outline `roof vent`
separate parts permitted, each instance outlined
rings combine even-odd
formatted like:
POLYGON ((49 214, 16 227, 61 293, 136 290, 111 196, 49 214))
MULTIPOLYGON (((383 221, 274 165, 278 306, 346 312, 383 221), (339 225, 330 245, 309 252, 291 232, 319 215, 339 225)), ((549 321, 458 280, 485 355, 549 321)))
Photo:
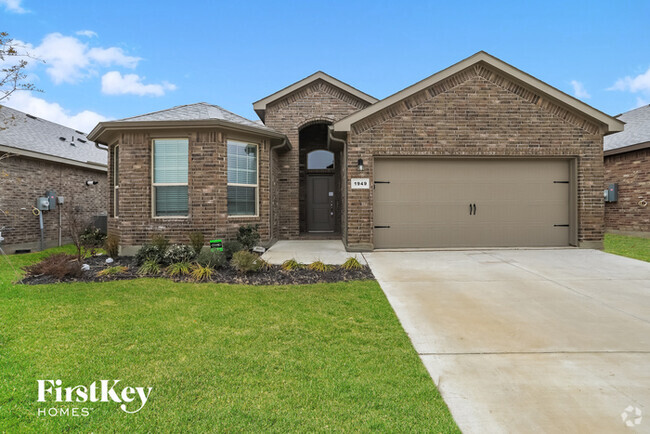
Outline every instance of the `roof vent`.
POLYGON ((39 119, 35 116, 30 114, 26 114, 26 116, 32 119, 36 119, 34 120, 39 119))
POLYGON ((78 130, 75 130, 76 133, 83 135, 84 133, 78 130))
POLYGON ((62 141, 66 141, 66 138, 64 137, 59 137, 59 140, 62 141))
POLYGON ((77 142, 78 141, 82 143, 86 143, 87 141, 83 139, 79 138, 77 138, 77 142))

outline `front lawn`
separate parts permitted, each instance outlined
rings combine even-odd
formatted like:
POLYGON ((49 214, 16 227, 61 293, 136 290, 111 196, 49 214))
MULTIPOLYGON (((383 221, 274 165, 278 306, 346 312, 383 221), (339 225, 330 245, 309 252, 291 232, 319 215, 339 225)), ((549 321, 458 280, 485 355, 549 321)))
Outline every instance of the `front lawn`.
MULTIPOLYGON (((4 258, 0 258, 0 431, 182 432, 229 431, 333 431, 458 432, 452 418, 376 281, 364 281, 298 286, 253 286, 177 283, 162 279, 142 279, 101 283, 78 283, 31 286, 8 284, 15 279, 4 258), (145 406, 136 415, 123 412, 117 403, 37 403, 37 379, 62 379, 64 388, 90 384, 94 381, 119 379, 118 393, 124 386, 154 387, 145 406), (38 409, 92 407, 88 417, 58 416, 38 416, 38 409)), ((17 267, 33 262, 41 253, 11 257, 17 267)))
POLYGON ((604 251, 615 254, 641 260, 650 262, 650 239, 646 238, 634 237, 610 234, 606 234, 604 241, 604 251))

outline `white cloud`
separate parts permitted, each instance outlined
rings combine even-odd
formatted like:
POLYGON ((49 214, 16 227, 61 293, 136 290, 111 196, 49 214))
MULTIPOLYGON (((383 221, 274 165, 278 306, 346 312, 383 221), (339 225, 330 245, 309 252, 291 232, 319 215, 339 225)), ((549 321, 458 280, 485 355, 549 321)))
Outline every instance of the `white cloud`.
POLYGON ((141 77, 136 74, 127 74, 123 76, 119 71, 111 71, 102 76, 102 90, 103 94, 116 95, 133 94, 143 96, 147 95, 152 96, 163 96, 166 91, 172 91, 176 89, 175 85, 167 82, 163 82, 159 84, 147 84, 143 83, 144 77, 141 77))
POLYGON ((91 30, 80 30, 74 33, 81 36, 84 36, 90 38, 94 37, 98 37, 98 34, 95 32, 91 30))
POLYGON ((573 91, 574 95, 576 98, 587 99, 591 97, 591 96, 586 90, 582 82, 580 82, 576 80, 572 80, 570 83, 573 87, 573 91))
POLYGON ((4 101, 6 105, 13 108, 53 122, 57 123, 88 133, 95 127, 97 123, 108 120, 108 118, 98 113, 88 110, 84 110, 75 114, 72 114, 57 103, 49 102, 41 98, 35 96, 29 92, 16 92, 8 99, 4 101))
POLYGON ((122 49, 117 47, 110 47, 106 48, 98 47, 89 48, 87 44, 75 37, 63 35, 59 33, 52 33, 45 36, 40 45, 35 47, 30 44, 21 43, 32 55, 45 61, 46 65, 46 71, 55 84, 68 83, 77 83, 82 79, 94 73, 97 66, 121 66, 129 68, 135 68, 141 59, 136 57, 126 55, 122 49))
POLYGON ((626 77, 617 80, 613 86, 607 89, 609 90, 628 91, 634 93, 641 92, 650 93, 650 68, 644 73, 640 74, 635 77, 626 76, 626 77))
POLYGON ((29 11, 23 8, 21 4, 23 0, 0 0, 0 5, 4 6, 6 11, 17 13, 21 14, 29 12, 29 11))

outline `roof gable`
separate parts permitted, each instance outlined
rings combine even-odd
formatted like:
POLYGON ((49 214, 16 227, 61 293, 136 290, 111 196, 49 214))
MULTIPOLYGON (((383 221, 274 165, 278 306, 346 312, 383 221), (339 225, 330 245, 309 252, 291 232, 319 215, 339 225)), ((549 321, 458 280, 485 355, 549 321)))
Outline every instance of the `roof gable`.
POLYGON ((356 98, 369 104, 377 103, 377 99, 321 71, 317 72, 270 95, 253 103, 253 106, 260 119, 264 120, 267 106, 319 80, 323 81, 334 87, 339 89, 356 98))
POLYGON ((333 126, 335 131, 350 131, 353 124, 366 119, 382 111, 393 107, 402 101, 443 81, 473 66, 482 64, 497 71, 514 82, 543 95, 557 106, 580 114, 604 127, 606 133, 622 131, 624 123, 576 99, 492 56, 485 52, 481 51, 461 61, 366 108, 336 122, 333 126))

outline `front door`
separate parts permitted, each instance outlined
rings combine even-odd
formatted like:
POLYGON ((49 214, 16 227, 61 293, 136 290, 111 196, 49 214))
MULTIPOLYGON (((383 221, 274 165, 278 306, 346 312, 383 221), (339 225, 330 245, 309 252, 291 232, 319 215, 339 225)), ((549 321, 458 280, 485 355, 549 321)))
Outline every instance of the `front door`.
POLYGON ((334 232, 335 228, 335 178, 334 174, 307 174, 307 228, 309 232, 334 232))

